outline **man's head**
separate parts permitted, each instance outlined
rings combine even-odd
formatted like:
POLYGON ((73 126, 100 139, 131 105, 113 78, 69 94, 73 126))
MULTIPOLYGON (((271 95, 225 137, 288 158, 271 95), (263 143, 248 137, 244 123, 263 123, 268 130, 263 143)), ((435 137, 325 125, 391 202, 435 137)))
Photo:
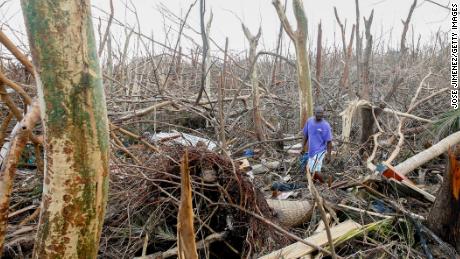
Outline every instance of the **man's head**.
POLYGON ((324 115, 324 110, 322 106, 316 106, 314 109, 314 114, 315 118, 317 121, 321 121, 324 115))

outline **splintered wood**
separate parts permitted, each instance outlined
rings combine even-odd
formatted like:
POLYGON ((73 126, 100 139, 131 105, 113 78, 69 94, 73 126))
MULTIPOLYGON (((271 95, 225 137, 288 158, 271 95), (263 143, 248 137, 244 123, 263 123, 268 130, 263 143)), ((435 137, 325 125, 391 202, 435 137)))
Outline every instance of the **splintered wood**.
POLYGON ((186 150, 181 163, 181 196, 180 205, 178 213, 177 231, 178 249, 178 259, 193 259, 198 258, 196 247, 195 238, 195 234, 193 222, 194 216, 193 211, 192 198, 192 194, 190 180, 189 168, 188 155, 188 151, 186 150))
MULTIPOLYGON (((260 259, 276 259, 280 258, 287 259, 292 259, 301 257, 312 253, 315 249, 301 242, 297 242, 281 249, 259 258, 260 259)), ((344 235, 348 232, 362 227, 361 225, 351 220, 348 220, 335 226, 330 229, 331 230, 332 238, 335 239, 344 235)), ((305 240, 318 245, 322 246, 328 243, 326 232, 323 231, 310 237, 305 239, 305 240)))

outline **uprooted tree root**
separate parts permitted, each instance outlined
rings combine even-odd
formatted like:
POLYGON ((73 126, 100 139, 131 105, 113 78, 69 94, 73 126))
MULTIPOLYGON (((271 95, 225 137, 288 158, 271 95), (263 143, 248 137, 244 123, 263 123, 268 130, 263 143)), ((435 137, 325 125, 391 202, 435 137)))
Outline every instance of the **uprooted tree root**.
MULTIPOLYGON (((165 251, 176 246, 176 233, 177 215, 180 197, 180 159, 186 148, 178 145, 160 147, 161 153, 150 153, 141 146, 134 145, 127 148, 142 164, 128 163, 127 157, 115 150, 112 155, 110 192, 107 211, 101 238, 100 255, 105 258, 130 258, 140 255, 145 245, 147 254, 165 251)), ((284 245, 288 241, 268 226, 243 211, 246 210, 262 216, 272 221, 276 221, 262 193, 255 188, 246 176, 237 170, 230 159, 203 148, 187 147, 189 155, 189 163, 193 192, 193 209, 195 216, 195 226, 197 241, 202 240, 214 233, 225 233, 224 240, 214 242, 205 249, 197 251, 201 256, 208 255, 215 258, 233 258, 264 253, 284 245)), ((8 242, 17 237, 10 235, 6 237, 9 254, 14 255, 20 242, 13 245, 8 242)), ((12 219, 18 222, 32 214, 33 210, 12 219)), ((31 249, 29 238, 29 245, 23 247, 21 253, 26 254, 25 248, 31 249)), ((26 225, 31 228, 36 224, 35 220, 26 225)), ((28 233, 29 237, 35 234, 32 228, 28 233)), ((19 206, 24 207, 30 205, 30 201, 19 206)), ((33 181, 37 186, 41 181, 33 181)), ((25 195, 29 192, 16 192, 25 195)), ((18 197, 14 200, 25 200, 18 197)))

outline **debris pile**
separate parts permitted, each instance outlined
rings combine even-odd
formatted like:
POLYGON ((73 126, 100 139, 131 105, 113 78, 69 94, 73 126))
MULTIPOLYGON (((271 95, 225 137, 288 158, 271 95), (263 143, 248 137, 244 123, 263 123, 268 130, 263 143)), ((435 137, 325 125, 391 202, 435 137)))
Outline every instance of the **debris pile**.
MULTIPOLYGON (((100 255, 105 258, 130 258, 141 255, 143 249, 149 254, 160 254, 173 248, 176 243, 176 231, 178 206, 180 198, 180 160, 186 148, 188 150, 190 174, 192 181, 196 236, 198 240, 213 240, 206 244, 209 249, 198 251, 200 256, 210 253, 214 258, 234 258, 244 254, 250 256, 279 248, 282 244, 287 244, 287 240, 265 224, 261 224, 251 213, 259 215, 270 221, 277 222, 262 193, 252 185, 248 177, 240 172, 230 159, 202 147, 187 147, 177 144, 169 144, 157 147, 160 152, 147 152, 147 148, 134 145, 127 147, 131 154, 137 157, 142 164, 127 163, 128 157, 118 151, 113 149, 111 169, 109 200, 101 240, 100 255), (209 237, 220 237, 215 239, 209 237)), ((23 221, 32 215, 39 204, 41 191, 41 181, 35 172, 20 171, 12 200, 12 211, 16 212, 11 218, 11 224, 23 221)), ((38 218, 36 217, 21 228, 10 228, 6 243, 7 254, 16 256, 18 244, 26 256, 28 252, 26 248, 32 249, 35 226, 38 218), (20 232, 27 234, 27 240, 22 236, 20 232)))

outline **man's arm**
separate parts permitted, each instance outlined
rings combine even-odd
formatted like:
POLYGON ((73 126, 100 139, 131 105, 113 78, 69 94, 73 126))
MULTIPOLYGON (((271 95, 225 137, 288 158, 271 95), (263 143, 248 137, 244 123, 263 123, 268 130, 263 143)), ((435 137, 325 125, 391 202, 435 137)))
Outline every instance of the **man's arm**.
POLYGON ((302 149, 302 153, 308 152, 308 120, 307 122, 304 126, 303 130, 302 131, 303 136, 302 149))
POLYGON ((304 134, 303 139, 302 148, 302 152, 304 153, 308 151, 308 134, 306 137, 304 134))

